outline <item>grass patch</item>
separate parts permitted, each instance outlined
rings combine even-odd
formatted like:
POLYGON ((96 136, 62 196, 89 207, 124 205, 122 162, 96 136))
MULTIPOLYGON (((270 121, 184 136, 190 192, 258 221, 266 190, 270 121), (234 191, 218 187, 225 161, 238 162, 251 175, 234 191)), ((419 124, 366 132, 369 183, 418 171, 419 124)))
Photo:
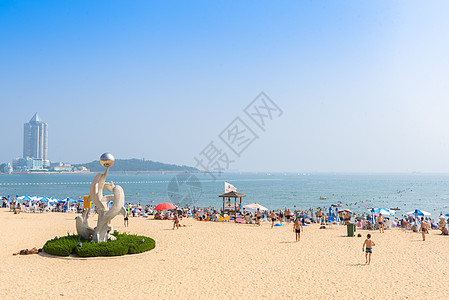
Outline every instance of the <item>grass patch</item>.
POLYGON ((99 243, 89 242, 80 238, 78 235, 69 235, 62 237, 53 239, 46 242, 43 249, 48 254, 60 256, 68 256, 71 254, 76 254, 81 257, 115 256, 120 256, 128 254, 135 254, 145 252, 155 248, 155 241, 149 237, 122 233, 114 233, 117 240, 99 243))

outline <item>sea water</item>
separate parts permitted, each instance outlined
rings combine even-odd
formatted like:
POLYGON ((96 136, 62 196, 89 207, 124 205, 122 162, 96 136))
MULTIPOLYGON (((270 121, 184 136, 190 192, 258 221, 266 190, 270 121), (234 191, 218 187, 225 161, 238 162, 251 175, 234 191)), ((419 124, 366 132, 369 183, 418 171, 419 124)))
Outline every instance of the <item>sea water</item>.
MULTIPOLYGON (((106 179, 122 186, 125 192, 125 199, 127 203, 157 204, 163 202, 220 208, 223 203, 219 195, 224 193, 224 181, 229 182, 237 188, 238 192, 247 195, 243 199, 243 204, 257 202, 271 209, 307 209, 320 207, 327 208, 333 204, 359 213, 368 211, 370 207, 399 208, 398 216, 418 208, 429 212, 436 218, 441 212, 449 214, 449 174, 324 174, 258 173, 224 173, 220 174, 186 173, 110 173, 106 179)), ((83 174, 0 174, 0 195, 13 197, 19 195, 54 197, 60 199, 69 197, 76 200, 89 193, 90 183, 96 174, 87 173, 83 174)))

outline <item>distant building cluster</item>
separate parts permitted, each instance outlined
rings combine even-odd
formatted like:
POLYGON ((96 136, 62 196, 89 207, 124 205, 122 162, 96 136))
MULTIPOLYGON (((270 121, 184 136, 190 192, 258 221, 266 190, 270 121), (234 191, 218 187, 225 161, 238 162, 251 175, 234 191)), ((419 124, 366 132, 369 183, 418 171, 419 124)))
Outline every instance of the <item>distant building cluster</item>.
POLYGON ((29 122, 24 124, 23 145, 23 157, 15 158, 12 163, 7 163, 3 170, 0 170, 7 173, 16 172, 41 172, 46 171, 63 172, 84 171, 88 170, 84 167, 75 167, 66 163, 50 163, 48 156, 48 124, 41 120, 36 112, 29 122))

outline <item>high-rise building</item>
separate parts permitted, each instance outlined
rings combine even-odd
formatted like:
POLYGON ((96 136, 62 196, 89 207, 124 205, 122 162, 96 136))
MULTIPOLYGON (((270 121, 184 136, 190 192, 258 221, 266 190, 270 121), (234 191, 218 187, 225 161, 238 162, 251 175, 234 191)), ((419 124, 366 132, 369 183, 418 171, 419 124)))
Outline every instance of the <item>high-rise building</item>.
POLYGON ((41 159, 43 167, 48 167, 50 164, 48 158, 48 125, 40 119, 36 112, 29 122, 24 124, 24 133, 23 154, 23 158, 41 159))

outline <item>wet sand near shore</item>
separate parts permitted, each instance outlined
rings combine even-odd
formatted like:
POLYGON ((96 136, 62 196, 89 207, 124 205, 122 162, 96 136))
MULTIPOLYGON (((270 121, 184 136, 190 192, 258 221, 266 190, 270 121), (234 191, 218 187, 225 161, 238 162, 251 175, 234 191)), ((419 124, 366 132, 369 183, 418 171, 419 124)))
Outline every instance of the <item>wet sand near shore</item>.
POLYGON ((77 299, 85 297, 138 299, 147 298, 172 299, 241 298, 286 299, 365 299, 443 298, 449 294, 449 236, 441 236, 439 231, 431 231, 423 243, 420 234, 397 229, 387 230, 383 235, 376 231, 370 232, 375 243, 371 265, 366 266, 362 245, 368 231, 358 230, 362 237, 346 237, 346 227, 320 230, 318 225, 307 226, 301 236, 301 241, 296 243, 292 225, 272 228, 267 222, 261 226, 229 223, 199 222, 192 219, 183 219, 180 223, 187 226, 174 231, 172 221, 162 221, 140 218, 130 218, 129 227, 125 228, 121 215, 113 220, 114 229, 149 236, 156 240, 156 248, 142 255, 112 259, 71 260, 45 257, 40 255, 12 256, 14 252, 27 248, 40 247, 49 239, 75 232, 75 214, 49 213, 15 215, 2 208, 0 214, 0 296, 4 299, 46 298, 77 299))

